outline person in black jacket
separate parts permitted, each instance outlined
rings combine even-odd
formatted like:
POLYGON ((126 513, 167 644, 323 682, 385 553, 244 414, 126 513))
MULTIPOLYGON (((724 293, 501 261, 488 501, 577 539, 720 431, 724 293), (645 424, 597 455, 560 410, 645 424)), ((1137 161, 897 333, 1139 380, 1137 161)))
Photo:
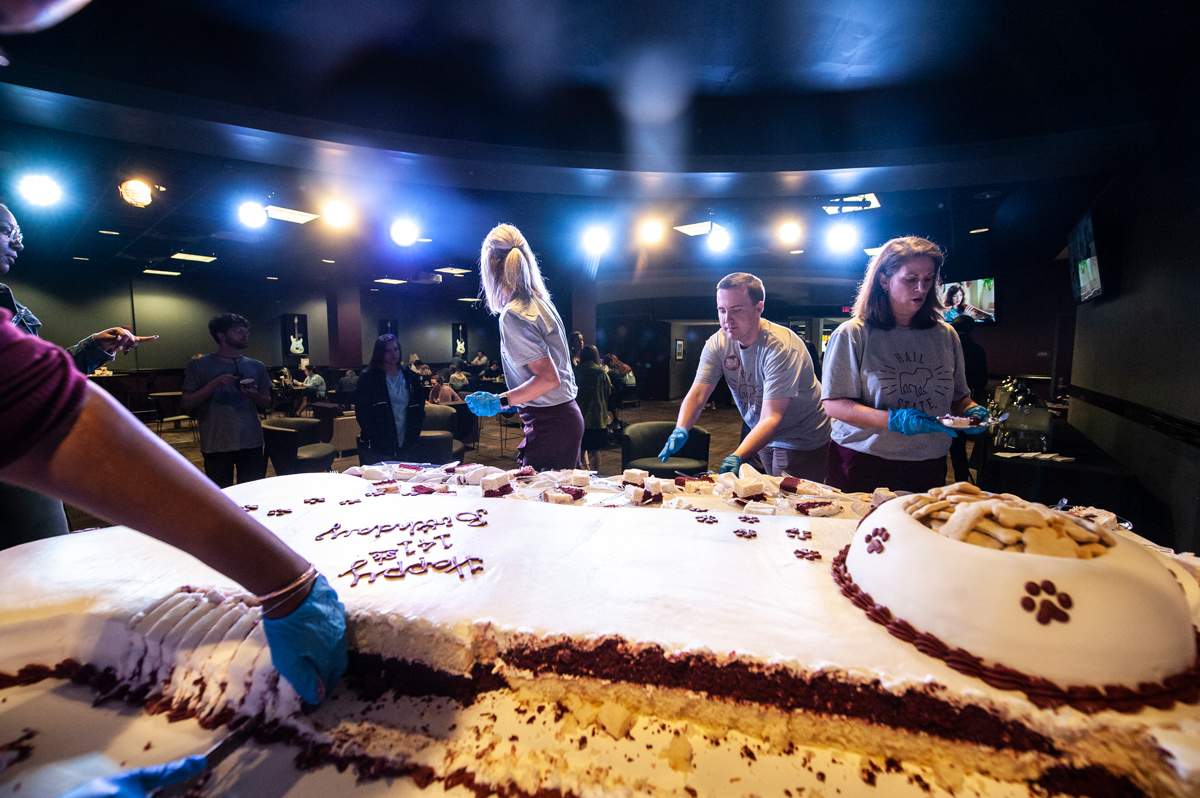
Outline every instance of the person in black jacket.
POLYGON ((356 412, 361 431, 359 450, 360 464, 367 465, 388 460, 400 460, 403 452, 412 448, 418 443, 425 415, 426 393, 419 376, 410 369, 401 367, 402 352, 396 336, 386 333, 376 340, 370 363, 358 380, 356 395, 356 412))

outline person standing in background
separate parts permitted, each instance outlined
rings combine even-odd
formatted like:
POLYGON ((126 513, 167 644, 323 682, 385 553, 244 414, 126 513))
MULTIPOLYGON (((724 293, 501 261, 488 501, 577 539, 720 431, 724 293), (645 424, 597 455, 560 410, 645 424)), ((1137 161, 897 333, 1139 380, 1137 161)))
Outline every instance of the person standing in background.
POLYGON ((582 441, 584 467, 600 473, 600 452, 607 444, 607 429, 613 420, 609 410, 609 399, 612 393, 610 377, 601 364, 596 346, 583 346, 580 356, 580 364, 575 370, 578 389, 577 401, 584 419, 584 430, 582 441))
POLYGON ((206 475, 221 488, 240 483, 265 478, 266 462, 263 456, 264 437, 258 411, 271 406, 270 379, 264 364, 240 353, 249 346, 249 321, 237 314, 230 313, 214 317, 208 324, 210 334, 219 347, 215 353, 191 360, 186 366, 180 406, 183 411, 197 416, 206 475))
POLYGON ((359 379, 356 403, 356 412, 361 431, 359 443, 360 465, 369 465, 387 460, 399 460, 403 451, 410 449, 418 443, 425 416, 426 393, 416 372, 401 365, 402 352, 396 335, 386 334, 376 339, 369 365, 359 379))

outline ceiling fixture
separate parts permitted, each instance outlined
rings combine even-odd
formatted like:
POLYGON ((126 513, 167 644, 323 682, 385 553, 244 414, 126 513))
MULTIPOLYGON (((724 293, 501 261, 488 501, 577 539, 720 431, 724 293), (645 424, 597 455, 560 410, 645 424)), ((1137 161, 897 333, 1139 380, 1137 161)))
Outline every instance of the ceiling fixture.
POLYGON ((56 204, 62 197, 62 191, 58 184, 51 178, 45 175, 28 175, 23 178, 18 185, 18 189, 28 202, 34 205, 45 206, 56 204))
POLYGON ((75 256, 71 259, 81 261, 87 261, 90 259, 86 257, 75 256))
POLYGON ((585 251, 589 256, 598 257, 608 250, 611 243, 611 236, 608 230, 602 227, 590 227, 585 231, 582 242, 585 251))
POLYGON ((640 237, 643 242, 652 244, 658 242, 662 239, 664 232, 662 224, 656 221, 647 221, 640 227, 640 237))
POLYGON ((850 224, 838 224, 829 229, 826 238, 826 244, 832 251, 844 253, 854 249, 858 242, 858 231, 850 224))
POLYGON ((318 218, 318 215, 273 205, 268 205, 265 209, 267 216, 273 219, 300 224, 305 224, 314 219, 318 218))
POLYGON ((179 276, 183 273, 176 271, 171 271, 155 269, 148 269, 143 269, 143 273, 150 274, 168 276, 179 276))
POLYGON ((119 193, 123 200, 136 207, 145 207, 152 203, 152 194, 150 186, 140 180, 132 179, 119 184, 119 193))
POLYGON ((390 232, 390 236, 393 242, 400 246, 405 247, 411 246, 418 240, 419 234, 419 229, 414 221, 407 219, 398 219, 391 225, 390 232))
POLYGON ((404 280, 391 278, 378 278, 373 282, 391 285, 397 285, 406 283, 408 281, 404 280))
POLYGON ((480 301, 478 297, 462 297, 457 299, 458 301, 465 302, 476 302, 480 301))
POLYGON ((822 209, 828 214, 833 215, 880 208, 881 204, 873 192, 864 194, 826 200, 828 204, 822 205, 822 209))
POLYGON ((874 258, 877 254, 881 252, 883 248, 882 246, 874 248, 865 248, 864 251, 870 258, 874 258))
POLYGON ((172 255, 171 258, 180 260, 200 262, 208 263, 216 260, 215 256, 196 255, 187 253, 180 252, 172 255))
POLYGON ((712 231, 714 225, 710 220, 704 222, 689 224, 674 227, 673 229, 690 236, 706 235, 712 231))
POLYGON ((278 280, 279 278, 275 276, 267 276, 266 279, 269 280, 278 280))
POLYGON ((799 254, 803 254, 805 251, 802 249, 799 249, 795 250, 791 250, 789 254, 797 255, 799 254))
POLYGON ((459 276, 471 273, 471 269, 464 269, 457 267, 442 267, 433 271, 437 272, 459 276))
POLYGON ((1001 196, 1002 192, 997 190, 988 190, 981 192, 974 195, 974 199, 979 200, 987 200, 996 198, 1001 196))
POLYGON ((119 233, 115 231, 103 230, 99 230, 98 232, 102 234, 111 235, 119 235, 119 233))
POLYGON ((340 201, 331 201, 324 206, 323 215, 327 223, 336 228, 341 228, 349 225, 353 218, 353 213, 349 206, 340 201))
POLYGON ((779 237, 784 243, 793 244, 799 240, 801 236, 801 228, 796 222, 786 222, 779 228, 779 237))
POLYGON ((268 217, 266 211, 260 204, 253 202, 246 202, 239 206, 238 212, 239 220, 248 227, 255 228, 259 228, 266 224, 268 217))
POLYGON ((989 231, 989 228, 980 228, 974 229, 969 231, 970 234, 975 234, 987 232, 989 231))
POLYGON ((330 259, 321 259, 323 263, 332 264, 333 264, 337 261, 330 259))
POLYGON ((716 223, 712 223, 712 228, 707 240, 708 246, 713 252, 724 252, 730 245, 731 241, 731 237, 727 229, 716 223))

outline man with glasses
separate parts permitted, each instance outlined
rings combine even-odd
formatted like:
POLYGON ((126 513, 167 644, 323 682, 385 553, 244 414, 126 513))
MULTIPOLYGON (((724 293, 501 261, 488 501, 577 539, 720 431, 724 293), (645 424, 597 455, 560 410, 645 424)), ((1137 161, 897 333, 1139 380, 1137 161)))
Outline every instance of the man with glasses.
MULTIPOLYGON (((24 542, 67 533, 69 529, 64 509, 61 501, 12 485, 0 483, 0 549, 24 542)), ((112 359, 118 351, 128 352, 143 341, 152 340, 158 336, 139 337, 120 327, 114 327, 87 337, 68 349, 77 368, 84 373, 89 373, 112 359)), ((0 204, 0 277, 8 273, 24 248, 22 234, 15 218, 7 206, 0 204)), ((12 314, 12 324, 27 333, 38 337, 42 323, 31 310, 16 300, 8 286, 0 282, 0 308, 12 314)))

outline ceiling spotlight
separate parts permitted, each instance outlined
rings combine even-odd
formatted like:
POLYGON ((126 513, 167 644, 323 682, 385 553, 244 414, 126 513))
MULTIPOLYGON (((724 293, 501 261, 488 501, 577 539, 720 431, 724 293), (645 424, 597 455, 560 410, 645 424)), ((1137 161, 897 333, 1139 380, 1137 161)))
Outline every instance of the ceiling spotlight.
POLYGON ((641 226, 640 235, 643 242, 652 244, 658 242, 662 239, 664 232, 663 227, 659 222, 653 221, 648 221, 641 226))
POLYGON ((854 226, 847 224, 836 224, 831 227, 826 237, 826 244, 833 252, 844 253, 856 248, 858 241, 858 233, 854 226))
POLYGON ((238 213, 239 220, 248 227, 255 228, 261 227, 266 223, 268 218, 265 209, 260 204, 253 202, 246 202, 239 206, 238 213))
POLYGON ((400 246, 405 247, 411 246, 418 240, 419 234, 419 230, 416 224, 412 220, 406 219, 398 219, 391 225, 390 232, 390 236, 394 243, 400 246))
POLYGON ((792 244, 798 241, 801 235, 801 228, 796 222, 788 222, 781 225, 779 232, 779 238, 785 243, 792 244))
POLYGON ((34 205, 43 206, 53 205, 62 198, 62 190, 53 179, 45 175, 30 175, 22 178, 17 188, 27 201, 34 205))
POLYGON ((610 233, 605 229, 601 227, 592 227, 585 231, 583 238, 583 246, 586 253, 591 256, 597 257, 603 254, 609 248, 611 241, 610 233))
POLYGON ((338 228, 347 226, 353 220, 353 214, 349 206, 340 201, 331 201, 324 206, 323 215, 326 221, 331 225, 338 228))
POLYGON ((136 207, 145 207, 152 202, 152 195, 150 186, 139 180, 128 180, 119 185, 119 193, 123 200, 136 207))
POLYGON ((729 248, 731 241, 730 233, 723 227, 713 222, 712 231, 708 234, 707 241, 708 247, 714 252, 723 252, 729 248))

